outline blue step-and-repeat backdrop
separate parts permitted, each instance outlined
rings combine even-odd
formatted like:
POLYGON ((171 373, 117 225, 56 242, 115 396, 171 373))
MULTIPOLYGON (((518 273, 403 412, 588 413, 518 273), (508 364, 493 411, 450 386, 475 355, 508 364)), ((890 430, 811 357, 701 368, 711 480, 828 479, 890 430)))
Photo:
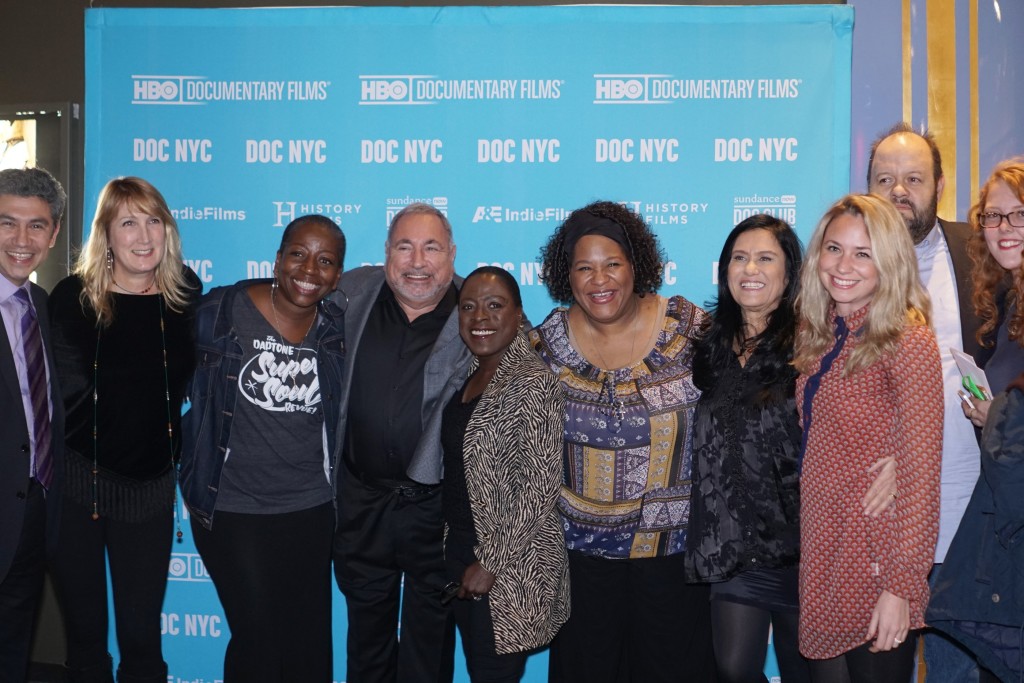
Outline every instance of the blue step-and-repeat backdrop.
MULTIPOLYGON (((518 7, 230 9, 93 9, 86 13, 86 216, 92 215, 99 190, 112 176, 140 175, 162 189, 180 225, 187 262, 209 287, 269 274, 283 228, 294 216, 320 212, 338 221, 350 242, 346 267, 382 262, 387 221, 410 201, 427 201, 446 213, 454 226, 460 274, 486 263, 503 265, 520 280, 528 316, 539 322, 552 306, 539 279, 538 250, 569 211, 598 198, 619 201, 644 214, 667 251, 663 294, 681 293, 699 303, 713 296, 715 263, 726 232, 743 217, 763 211, 786 219, 806 239, 823 210, 849 187, 852 7, 822 5, 766 7, 518 7)), ((185 542, 174 547, 162 627, 172 683, 218 682, 229 631, 212 586, 187 533, 185 542)), ((344 681, 345 602, 335 594, 335 680, 344 681)), ((532 657, 525 680, 546 681, 546 654, 532 657)), ((771 656, 766 671, 777 674, 771 656)))

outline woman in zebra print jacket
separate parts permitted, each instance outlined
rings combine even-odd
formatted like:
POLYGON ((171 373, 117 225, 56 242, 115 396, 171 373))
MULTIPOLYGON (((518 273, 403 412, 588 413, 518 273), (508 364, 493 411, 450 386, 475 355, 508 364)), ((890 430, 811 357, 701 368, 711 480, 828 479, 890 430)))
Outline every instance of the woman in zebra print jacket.
POLYGON ((459 293, 460 334, 475 357, 470 374, 445 408, 442 424, 445 472, 442 497, 446 528, 445 556, 452 582, 446 587, 447 598, 460 598, 452 604, 467 660, 467 668, 474 683, 516 682, 521 678, 529 652, 548 643, 568 617, 569 596, 567 559, 559 518, 555 508, 560 489, 564 403, 558 381, 533 352, 521 328, 524 315, 517 281, 503 269, 483 266, 467 277, 459 293))

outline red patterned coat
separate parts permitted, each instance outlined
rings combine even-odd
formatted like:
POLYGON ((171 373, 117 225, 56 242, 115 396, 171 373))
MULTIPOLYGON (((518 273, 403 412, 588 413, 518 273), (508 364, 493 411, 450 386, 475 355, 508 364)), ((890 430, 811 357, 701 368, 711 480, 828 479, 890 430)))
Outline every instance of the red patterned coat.
MULTIPOLYGON (((846 319, 851 334, 813 396, 810 427, 802 464, 801 493, 800 652, 813 660, 835 657, 865 643, 873 609, 883 589, 909 600, 911 629, 921 628, 928 599, 927 576, 931 568, 938 531, 943 412, 941 361, 933 332, 927 326, 907 326, 895 353, 847 377, 841 376, 851 352, 856 348, 869 306, 864 307, 846 319), (863 514, 861 501, 875 476, 866 472, 875 461, 891 454, 896 457, 898 495, 893 509, 875 520, 863 514)), ((804 402, 809 380, 820 370, 822 359, 818 359, 807 374, 798 378, 796 395, 802 421, 808 420, 804 402)))

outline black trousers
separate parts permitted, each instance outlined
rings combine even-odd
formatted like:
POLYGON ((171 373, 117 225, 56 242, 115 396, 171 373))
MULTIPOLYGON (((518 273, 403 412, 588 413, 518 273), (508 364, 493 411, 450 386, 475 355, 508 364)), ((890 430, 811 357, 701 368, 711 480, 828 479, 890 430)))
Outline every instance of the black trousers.
POLYGON ((836 657, 823 660, 808 660, 812 683, 906 683, 911 679, 917 648, 919 631, 910 631, 906 640, 900 645, 892 650, 874 653, 870 652, 871 642, 865 643, 836 657))
POLYGON ((42 487, 32 479, 26 492, 25 509, 20 538, 11 566, 0 582, 0 683, 25 683, 35 616, 42 590, 46 561, 46 507, 42 487))
POLYGON ((329 683, 332 679, 331 596, 330 570, 331 540, 334 518, 333 504, 326 503, 316 507, 292 513, 259 515, 219 511, 214 515, 212 530, 204 529, 193 516, 191 522, 195 542, 218 593, 231 633, 225 657, 224 683, 329 683))
POLYGON ((347 683, 444 683, 452 681, 454 662, 454 620, 450 609, 439 602, 447 578, 443 552, 443 522, 439 487, 413 494, 368 486, 346 471, 341 473, 338 488, 338 524, 334 546, 334 568, 339 588, 346 597, 348 620, 347 659, 347 683), (397 632, 400 618, 401 638, 397 632))
MULTIPOLYGON (((467 599, 454 599, 451 604, 466 660, 471 683, 516 683, 521 680, 530 651, 496 654, 494 630, 488 595, 479 600, 467 599)), ((453 547, 453 537, 449 532, 446 560, 449 580, 459 582, 467 566, 476 561, 472 548, 464 544, 453 547)))
POLYGON ((109 669, 108 630, 107 563, 109 561, 117 640, 121 658, 118 672, 152 682, 166 681, 166 670, 161 647, 161 611, 165 594, 173 534, 173 515, 169 508, 146 521, 137 523, 122 522, 103 517, 94 521, 88 508, 65 497, 62 503, 60 536, 52 567, 52 575, 64 618, 67 641, 67 665, 72 672, 80 670, 109 669))
POLYGON ((718 683, 768 683, 763 671, 767 652, 769 628, 771 632, 779 670, 783 683, 809 683, 810 677, 807 661, 798 653, 798 629, 799 615, 795 612, 783 611, 736 602, 725 599, 711 601, 712 632, 718 679, 718 683))
POLYGON ((601 559, 570 550, 571 614, 551 645, 549 681, 554 683, 702 683, 715 681, 710 618, 709 588, 705 585, 684 583, 683 554, 649 559, 601 559))

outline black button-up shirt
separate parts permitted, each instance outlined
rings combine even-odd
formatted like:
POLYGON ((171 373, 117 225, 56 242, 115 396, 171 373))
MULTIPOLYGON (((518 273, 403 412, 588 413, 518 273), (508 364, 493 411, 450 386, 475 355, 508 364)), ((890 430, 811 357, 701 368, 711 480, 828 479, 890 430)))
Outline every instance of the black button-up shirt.
POLYGON ((391 485, 414 484, 405 474, 422 432, 424 368, 431 351, 457 300, 457 290, 452 284, 434 310, 409 321, 390 287, 385 283, 371 311, 356 350, 349 402, 344 456, 349 468, 364 482, 391 485))

